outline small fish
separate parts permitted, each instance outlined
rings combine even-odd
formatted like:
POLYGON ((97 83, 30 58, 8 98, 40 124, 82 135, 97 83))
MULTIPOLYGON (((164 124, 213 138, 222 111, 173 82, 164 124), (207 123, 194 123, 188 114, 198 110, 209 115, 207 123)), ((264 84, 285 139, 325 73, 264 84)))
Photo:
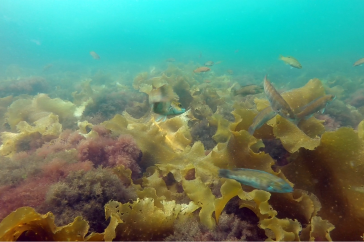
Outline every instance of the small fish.
POLYGON ((43 72, 44 72, 50 69, 53 65, 54 64, 47 64, 49 65, 45 65, 43 68, 43 72))
POLYGON ((165 121, 168 115, 176 115, 184 113, 186 111, 179 102, 175 101, 169 101, 167 102, 158 102, 153 104, 152 108, 153 112, 160 115, 156 120, 157 122, 160 121, 165 121))
POLYGON ((209 80, 204 80, 205 83, 211 83, 211 81, 209 80))
POLYGON ((230 69, 228 69, 227 72, 231 75, 235 74, 234 73, 234 71, 230 69))
POLYGON ((297 120, 300 120, 311 117, 313 114, 319 111, 322 113, 324 112, 327 105, 337 97, 333 95, 325 95, 325 96, 318 98, 306 105, 302 108, 302 111, 297 114, 296 115, 297 120))
POLYGON ((210 68, 206 67, 200 67, 196 69, 192 72, 196 73, 207 72, 211 70, 210 68))
POLYGON ((203 65, 208 66, 213 66, 214 62, 212 61, 208 61, 203 65))
POLYGON ((364 62, 364 58, 362 58, 358 60, 354 63, 353 67, 354 66, 359 66, 363 64, 364 62))
POLYGON ((100 57, 96 52, 92 51, 90 51, 90 55, 94 58, 93 59, 99 60, 100 58, 100 57))
POLYGON ((219 61, 215 62, 215 65, 221 64, 222 62, 223 61, 219 61))
POLYGON ((171 101, 174 97, 174 93, 173 89, 170 85, 166 84, 165 84, 160 87, 156 89, 153 89, 149 94, 149 103, 153 103, 171 101))
POLYGON ((289 105, 283 98, 269 81, 265 75, 264 82, 264 91, 270 103, 273 110, 274 111, 284 117, 290 119, 295 119, 295 115, 289 105))
POLYGON ((175 59, 173 58, 170 58, 166 59, 166 62, 175 62, 175 59))
POLYGON ((289 56, 285 57, 281 55, 279 57, 280 61, 281 60, 287 64, 295 68, 301 69, 302 67, 302 66, 298 61, 296 58, 289 56))
POLYGON ((288 193, 293 192, 293 188, 284 180, 270 173, 264 171, 251 169, 240 168, 232 170, 222 169, 219 170, 219 176, 224 178, 233 179, 241 183, 258 189, 263 190, 270 192, 283 193, 288 193))
POLYGON ((243 96, 256 94, 261 93, 264 91, 264 88, 261 86, 256 85, 252 84, 253 85, 248 85, 240 87, 239 89, 233 90, 233 94, 236 95, 241 95, 243 96))
POLYGON ((233 52, 237 53, 241 50, 239 49, 238 49, 233 52))
POLYGON ((249 135, 253 135, 256 129, 258 129, 268 121, 276 116, 276 112, 273 111, 272 107, 268 106, 270 107, 268 107, 264 109, 260 112, 258 114, 254 119, 248 130, 248 132, 251 134, 249 135))

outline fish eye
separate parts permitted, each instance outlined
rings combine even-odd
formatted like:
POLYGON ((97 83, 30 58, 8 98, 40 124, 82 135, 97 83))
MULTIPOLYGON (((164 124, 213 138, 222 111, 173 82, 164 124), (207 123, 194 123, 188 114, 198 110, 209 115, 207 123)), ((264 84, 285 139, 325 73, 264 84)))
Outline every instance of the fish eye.
POLYGON ((177 104, 179 105, 177 106, 181 108, 183 106, 181 104, 177 104))

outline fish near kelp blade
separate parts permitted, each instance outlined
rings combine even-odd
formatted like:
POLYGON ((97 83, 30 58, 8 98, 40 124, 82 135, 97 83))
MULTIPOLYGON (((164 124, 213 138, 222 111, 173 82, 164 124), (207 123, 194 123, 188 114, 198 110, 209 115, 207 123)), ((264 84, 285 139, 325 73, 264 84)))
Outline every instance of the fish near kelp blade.
POLYGON ((276 116, 276 112, 273 111, 272 107, 268 106, 270 107, 268 107, 264 109, 256 115, 253 121, 248 130, 249 134, 252 135, 253 135, 256 129, 258 129, 268 121, 275 117, 276 116))
POLYGON ((323 113, 327 105, 336 98, 334 95, 325 95, 325 96, 318 98, 306 105, 302 108, 302 111, 297 114, 296 115, 297 121, 299 121, 303 119, 307 119, 311 117, 314 114, 320 111, 322 113, 323 113))
POLYGON ((267 78, 267 76, 265 76, 264 81, 264 91, 269 101, 274 112, 278 113, 284 117, 290 119, 294 119, 295 115, 288 103, 287 103, 274 87, 267 78))
POLYGON ((163 121, 165 121, 169 115, 178 115, 183 113, 187 110, 186 109, 182 107, 181 103, 180 103, 176 101, 173 101, 169 102, 158 102, 153 104, 152 107, 152 111, 157 114, 159 114, 156 121, 160 121, 163 117, 163 121))
POLYGON ((287 182, 280 178, 270 173, 263 171, 259 170, 240 168, 232 170, 224 169, 219 169, 219 176, 224 178, 233 179, 245 185, 270 192, 283 193, 288 193, 293 191, 293 189, 287 182))

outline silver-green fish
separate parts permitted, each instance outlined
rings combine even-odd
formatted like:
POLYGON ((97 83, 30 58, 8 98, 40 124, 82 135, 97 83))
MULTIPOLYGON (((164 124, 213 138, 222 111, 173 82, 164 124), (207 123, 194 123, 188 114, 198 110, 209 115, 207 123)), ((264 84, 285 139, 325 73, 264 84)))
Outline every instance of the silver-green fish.
POLYGON ((166 102, 159 102, 153 103, 152 109, 154 113, 161 115, 155 120, 158 121, 162 121, 166 120, 167 116, 172 115, 176 115, 184 113, 186 111, 179 102, 175 101, 170 101, 166 102))
POLYGON ((254 119, 248 130, 248 131, 252 136, 257 128, 258 129, 264 124, 268 121, 276 116, 276 112, 274 111, 273 110, 271 106, 268 107, 264 109, 260 112, 258 114, 254 119))
POLYGON ((281 193, 289 193, 293 191, 293 188, 284 180, 270 173, 259 170, 240 168, 232 170, 224 169, 219 169, 219 176, 224 178, 233 179, 241 183, 258 189, 263 190, 270 192, 281 193))

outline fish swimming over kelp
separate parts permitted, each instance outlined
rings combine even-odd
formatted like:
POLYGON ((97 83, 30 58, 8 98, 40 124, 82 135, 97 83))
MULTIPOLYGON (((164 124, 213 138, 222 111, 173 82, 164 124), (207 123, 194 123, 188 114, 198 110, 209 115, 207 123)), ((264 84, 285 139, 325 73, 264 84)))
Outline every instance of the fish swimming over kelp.
POLYGON ((219 172, 219 176, 224 178, 233 179, 245 185, 270 192, 283 193, 289 193, 293 191, 293 188, 284 180, 270 173, 264 171, 251 169, 239 168, 234 170, 220 169, 219 172))
POLYGON ((214 62, 212 61, 208 61, 203 65, 208 66, 213 66, 214 62))
POLYGON ((265 75, 264 82, 264 91, 270 103, 273 110, 274 111, 282 116, 282 117, 290 119, 295 119, 295 115, 288 103, 287 103, 274 87, 269 81, 265 75))
POLYGON ((166 62, 175 62, 175 59, 173 58, 170 58, 166 59, 166 62))
POLYGON ((94 58, 93 59, 99 60, 100 58, 100 57, 96 52, 92 51, 90 51, 90 55, 94 58))
POLYGON ((168 101, 166 102, 161 102, 153 103, 152 107, 152 111, 157 114, 159 114, 159 117, 156 118, 156 121, 165 121, 169 115, 176 115, 184 113, 186 111, 179 102, 175 101, 168 101))
POLYGON ((152 106, 152 111, 157 114, 159 114, 159 115, 156 119, 156 121, 165 121, 168 115, 176 115, 184 113, 186 111, 178 101, 177 103, 178 98, 177 94, 174 93, 173 89, 170 85, 166 84, 165 84, 160 87, 156 89, 153 89, 149 94, 149 102, 152 106))
POLYGON ((320 111, 322 113, 324 112, 327 105, 336 98, 334 95, 325 95, 325 96, 318 98, 306 105, 302 108, 302 111, 295 115, 298 121, 304 119, 311 117, 313 114, 320 111))
POLYGON ((196 69, 192 72, 196 73, 207 72, 211 70, 210 68, 206 67, 200 67, 196 69))
POLYGON ((258 129, 268 121, 276 116, 276 112, 274 111, 273 110, 270 106, 264 109, 256 115, 253 121, 248 130, 248 132, 251 134, 249 135, 253 135, 256 129, 258 129))
POLYGON ((302 66, 298 61, 297 59, 291 56, 283 57, 285 56, 280 55, 279 58, 281 60, 287 64, 295 68, 301 69, 302 67, 302 66))
POLYGON ((233 95, 241 95, 243 96, 256 94, 261 93, 264 91, 264 87, 262 86, 252 84, 252 85, 241 86, 233 89, 233 95))
POLYGON ((354 63, 353 67, 354 66, 359 66, 363 64, 364 62, 364 58, 362 58, 358 60, 354 63))

